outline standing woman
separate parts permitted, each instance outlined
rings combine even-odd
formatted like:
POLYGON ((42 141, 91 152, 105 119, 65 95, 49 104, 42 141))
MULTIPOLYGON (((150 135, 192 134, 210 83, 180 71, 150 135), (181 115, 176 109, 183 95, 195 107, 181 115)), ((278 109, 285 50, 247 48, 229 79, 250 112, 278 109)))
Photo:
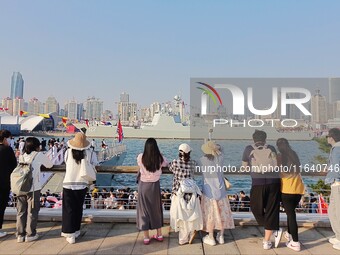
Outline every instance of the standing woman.
POLYGON ((181 198, 177 194, 180 187, 180 182, 185 179, 193 179, 196 165, 196 162, 190 158, 191 149, 188 144, 183 143, 178 148, 179 152, 178 159, 174 159, 169 165, 169 169, 173 174, 173 180, 171 200, 170 215, 170 225, 174 230, 179 232, 179 244, 181 245, 189 243, 191 244, 195 236, 196 230, 201 230, 203 226, 202 220, 201 209, 198 201, 197 206, 194 210, 190 210, 190 216, 182 208, 181 198), (183 219, 185 218, 190 219, 190 221, 183 219))
POLYGON ((63 195, 62 218, 62 231, 61 235, 65 237, 67 242, 74 244, 76 239, 80 234, 80 229, 83 212, 83 206, 89 182, 81 177, 81 160, 83 159, 88 160, 91 164, 95 165, 96 160, 95 155, 89 148, 91 143, 86 139, 86 135, 80 132, 75 135, 75 137, 67 142, 69 148, 65 154, 66 171, 63 183, 63 195))
POLYGON ((301 251, 300 243, 298 239, 298 227, 296 219, 296 215, 295 210, 299 203, 301 198, 305 191, 304 185, 300 173, 300 161, 296 153, 290 146, 287 139, 283 138, 279 138, 276 143, 279 151, 280 152, 277 157, 278 166, 285 167, 285 171, 281 171, 281 186, 282 200, 283 206, 287 215, 287 219, 288 231, 285 232, 284 235, 288 242, 286 244, 287 247, 295 251, 301 251), (286 170, 290 170, 290 172, 286 172, 286 170))
POLYGON ((204 230, 210 234, 203 237, 203 242, 209 245, 217 245, 214 236, 214 230, 219 230, 216 237, 218 244, 224 244, 224 229, 234 229, 234 222, 232 216, 229 200, 228 200, 226 187, 224 179, 223 172, 219 171, 214 171, 212 172, 208 170, 221 164, 222 160, 221 155, 221 148, 212 141, 208 141, 207 143, 203 144, 201 148, 204 154, 204 155, 201 159, 202 169, 206 169, 208 171, 202 171, 203 175, 203 194, 201 203, 202 209, 204 230))
POLYGON ((40 171, 42 165, 47 168, 51 168, 53 165, 51 161, 44 154, 40 152, 40 141, 35 137, 27 137, 24 149, 24 154, 19 157, 19 161, 23 159, 24 162, 31 162, 32 170, 33 183, 30 192, 26 195, 17 196, 17 221, 16 225, 17 235, 17 242, 20 243, 25 241, 29 242, 37 240, 39 237, 36 230, 38 218, 40 207, 40 195, 42 184, 40 181, 41 169, 40 171))
POLYGON ((149 230, 157 229, 157 235, 153 235, 152 238, 158 241, 163 241, 163 238, 161 228, 163 225, 163 215, 160 185, 159 179, 162 172, 162 167, 166 166, 167 162, 160 152, 156 140, 153 138, 148 138, 145 143, 144 152, 138 155, 137 159, 137 163, 139 167, 138 180, 138 190, 137 213, 137 227, 140 231, 144 231, 144 244, 148 245, 150 242, 149 230))

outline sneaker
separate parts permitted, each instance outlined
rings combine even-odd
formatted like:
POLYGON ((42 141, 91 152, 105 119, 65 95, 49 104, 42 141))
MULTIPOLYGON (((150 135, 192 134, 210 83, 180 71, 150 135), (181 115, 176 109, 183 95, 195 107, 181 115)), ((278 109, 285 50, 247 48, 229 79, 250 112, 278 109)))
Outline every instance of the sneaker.
POLYGON ((281 240, 282 236, 283 233, 282 228, 278 228, 280 229, 274 232, 274 234, 275 242, 274 247, 277 248, 281 240))
POLYGON ((203 237, 203 243, 213 246, 217 245, 216 244, 216 241, 213 239, 208 236, 210 235, 205 235, 207 236, 203 237))
POLYGON ((150 239, 148 238, 144 238, 143 242, 145 246, 146 245, 149 245, 150 243, 150 239))
POLYGON ((338 238, 333 237, 331 239, 330 237, 328 241, 332 244, 335 245, 340 243, 340 240, 336 239, 338 238))
POLYGON ((287 232, 289 231, 285 231, 283 234, 284 237, 288 242, 292 240, 292 235, 287 232))
POLYGON ((25 240, 25 236, 18 236, 17 239, 17 243, 23 243, 25 240))
POLYGON ((196 229, 195 232, 194 230, 191 234, 190 232, 189 239, 189 244, 193 244, 192 243, 197 233, 196 229))
POLYGON ((26 242, 31 242, 36 240, 39 239, 40 236, 37 234, 33 236, 26 236, 25 241, 26 242))
POLYGON ((269 241, 263 241, 263 248, 264 250, 268 250, 272 248, 272 243, 269 241))
POLYGON ((333 247, 334 249, 339 250, 340 250, 340 243, 336 243, 338 244, 334 244, 333 247))
POLYGON ((71 237, 67 237, 66 240, 69 244, 74 244, 75 242, 75 236, 69 236, 71 237))
POLYGON ((7 234, 7 232, 0 231, 0 238, 5 237, 7 234))
POLYGON ((299 242, 290 241, 286 243, 286 246, 291 249, 298 252, 299 250, 300 252, 301 248, 300 242, 299 242))
POLYGON ((221 232, 218 232, 216 238, 218 243, 220 244, 224 244, 225 243, 224 239, 224 235, 221 235, 221 232))

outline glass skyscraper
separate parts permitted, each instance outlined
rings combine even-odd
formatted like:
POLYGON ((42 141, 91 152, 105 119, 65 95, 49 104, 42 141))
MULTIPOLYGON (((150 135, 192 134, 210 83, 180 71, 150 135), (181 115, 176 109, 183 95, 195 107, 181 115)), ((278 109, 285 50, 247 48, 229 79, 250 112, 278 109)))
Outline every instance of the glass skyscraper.
POLYGON ((13 99, 18 98, 16 97, 23 98, 23 93, 24 81, 20 72, 14 72, 11 79, 11 92, 10 97, 13 99))

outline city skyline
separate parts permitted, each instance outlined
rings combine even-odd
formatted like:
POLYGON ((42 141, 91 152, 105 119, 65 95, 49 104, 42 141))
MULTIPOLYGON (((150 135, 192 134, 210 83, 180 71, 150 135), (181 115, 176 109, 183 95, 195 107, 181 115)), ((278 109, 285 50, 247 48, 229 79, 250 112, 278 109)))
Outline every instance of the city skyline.
POLYGON ((3 89, 0 96, 5 97, 10 95, 10 78, 13 72, 20 71, 25 81, 25 99, 36 97, 43 101, 52 95, 62 103, 74 97, 83 102, 89 97, 94 96, 104 101, 104 109, 116 109, 115 102, 119 102, 119 94, 124 91, 130 94, 131 100, 143 106, 155 101, 166 102, 179 93, 187 103, 189 99, 189 86, 191 77, 340 77, 339 46, 340 36, 336 31, 340 24, 337 18, 340 3, 336 1, 318 2, 320 1, 248 2, 223 1, 209 3, 202 1, 182 1, 162 2, 146 1, 133 3, 129 2, 101 1, 101 3, 78 1, 67 1, 49 2, 37 0, 32 2, 2 1, 0 20, 0 49, 0 84, 3 89))

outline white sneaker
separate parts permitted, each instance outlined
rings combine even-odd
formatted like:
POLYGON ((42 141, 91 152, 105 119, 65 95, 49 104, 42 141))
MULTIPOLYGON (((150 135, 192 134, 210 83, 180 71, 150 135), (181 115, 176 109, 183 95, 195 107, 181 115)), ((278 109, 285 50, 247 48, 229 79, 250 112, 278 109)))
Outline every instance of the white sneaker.
POLYGON ((0 231, 0 238, 5 237, 7 234, 7 232, 0 231))
POLYGON ((300 252, 301 248, 300 242, 299 242, 290 241, 286 243, 286 246, 291 249, 298 252, 299 250, 300 252))
POLYGON ((292 235, 287 232, 289 231, 285 231, 283 234, 284 237, 288 242, 292 240, 292 235))
POLYGON ((207 235, 202 239, 203 241, 203 243, 213 246, 216 245, 216 241, 215 240, 210 238, 209 235, 207 235))
POLYGON ((283 231, 282 228, 278 228, 280 229, 274 232, 274 234, 275 242, 274 247, 277 248, 281 240, 283 231))
POLYGON ((67 237, 66 240, 69 244, 74 244, 75 242, 75 236, 70 236, 72 237, 67 237))
POLYGON ((334 249, 339 250, 340 250, 340 243, 336 243, 338 244, 334 244, 333 247, 334 249))
POLYGON ((34 236, 26 236, 25 241, 26 242, 31 242, 36 240, 39 239, 40 236, 37 234, 34 236))
POLYGON ((25 236, 18 236, 17 239, 17 243, 23 243, 25 240, 25 236))
POLYGON ((224 244, 225 243, 224 239, 224 235, 221 235, 221 232, 218 232, 216 238, 218 243, 220 244, 224 244))
POLYGON ((340 243, 340 239, 339 241, 336 237, 332 237, 331 239, 330 237, 328 241, 332 244, 335 245, 340 243))
POLYGON ((268 250, 272 248, 272 243, 269 241, 263 241, 263 248, 264 250, 268 250))

